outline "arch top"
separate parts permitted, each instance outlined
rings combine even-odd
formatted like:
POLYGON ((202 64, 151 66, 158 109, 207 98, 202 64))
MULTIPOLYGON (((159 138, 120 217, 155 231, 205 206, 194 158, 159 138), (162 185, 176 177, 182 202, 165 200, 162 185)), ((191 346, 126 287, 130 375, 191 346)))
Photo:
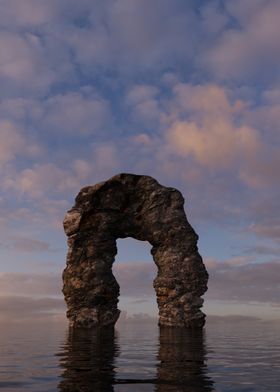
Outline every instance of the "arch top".
POLYGON ((183 209, 184 199, 181 193, 174 188, 165 187, 160 184, 153 178, 149 176, 122 173, 112 177, 108 180, 95 185, 82 188, 76 198, 74 207, 68 211, 64 219, 64 229, 67 235, 71 236, 87 226, 92 215, 98 215, 99 223, 104 223, 104 229, 108 228, 111 234, 117 238, 133 237, 142 240, 147 240, 152 243, 158 239, 155 231, 162 232, 165 225, 175 227, 176 222, 180 217, 180 224, 187 225, 186 218, 183 209))
POLYGON ((67 235, 69 248, 66 268, 63 275, 64 285, 63 290, 68 307, 68 316, 73 324, 90 325, 103 325, 114 324, 119 314, 117 307, 119 288, 111 270, 116 252, 116 239, 130 237, 151 242, 152 254, 159 272, 154 282, 159 308, 160 324, 182 326, 203 326, 205 315, 199 309, 202 305, 201 295, 206 291, 208 275, 197 249, 197 235, 189 223, 184 211, 184 198, 177 189, 163 186, 150 176, 121 173, 104 182, 82 188, 76 198, 74 207, 67 212, 64 221, 64 228, 67 235))

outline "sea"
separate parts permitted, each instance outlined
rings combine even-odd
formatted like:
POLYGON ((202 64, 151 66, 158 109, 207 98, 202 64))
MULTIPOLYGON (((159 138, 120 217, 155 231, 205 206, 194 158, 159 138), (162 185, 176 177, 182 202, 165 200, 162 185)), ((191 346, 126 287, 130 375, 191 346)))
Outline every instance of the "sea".
POLYGON ((267 391, 280 392, 280 321, 265 321, 247 317, 208 317, 205 328, 201 331, 195 331, 179 328, 158 327, 156 320, 131 319, 118 324, 115 329, 107 328, 90 330, 69 328, 66 320, 46 315, 41 319, 26 319, 22 321, 1 321, 0 326, 0 391, 15 392, 27 391, 46 392, 56 391, 67 392, 139 392, 200 392, 204 391, 237 392, 260 392, 267 391))

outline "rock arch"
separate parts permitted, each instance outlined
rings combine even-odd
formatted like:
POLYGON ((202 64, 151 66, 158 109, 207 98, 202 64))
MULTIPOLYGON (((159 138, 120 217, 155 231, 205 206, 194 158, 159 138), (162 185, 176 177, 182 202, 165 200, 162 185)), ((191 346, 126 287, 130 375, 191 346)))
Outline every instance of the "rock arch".
POLYGON ((85 327, 114 325, 118 318, 120 312, 117 307, 119 292, 119 286, 112 272, 112 265, 117 252, 116 239, 130 237, 140 240, 147 240, 152 246, 151 254, 159 270, 154 282, 159 310, 159 324, 167 326, 182 326, 196 328, 204 326, 205 316, 200 310, 203 303, 201 297, 207 289, 208 274, 196 247, 198 236, 188 222, 183 208, 184 200, 179 190, 162 186, 153 177, 130 174, 119 174, 104 182, 82 188, 75 200, 75 206, 65 215, 64 228, 68 238, 67 265, 63 273, 63 291, 68 308, 67 315, 72 325, 85 327))

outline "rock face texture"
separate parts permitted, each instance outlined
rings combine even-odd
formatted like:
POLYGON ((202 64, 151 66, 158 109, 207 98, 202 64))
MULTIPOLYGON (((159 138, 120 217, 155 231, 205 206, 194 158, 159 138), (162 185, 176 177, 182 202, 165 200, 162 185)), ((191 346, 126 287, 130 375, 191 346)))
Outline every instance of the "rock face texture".
POLYGON ((159 324, 165 326, 174 326, 200 328, 204 325, 205 316, 200 310, 204 300, 200 298, 207 289, 208 275, 197 249, 198 236, 188 222, 183 208, 184 200, 180 192, 173 188, 164 187, 151 177, 131 174, 119 174, 104 182, 82 188, 75 200, 75 206, 65 215, 64 228, 68 238, 67 265, 63 273, 63 291, 68 308, 67 315, 71 325, 87 327, 114 325, 118 318, 120 312, 117 307, 119 292, 119 286, 112 272, 112 264, 117 253, 116 240, 120 238, 132 237, 139 240, 148 241, 152 246, 151 253, 158 268, 158 273, 154 281, 159 311, 159 324))

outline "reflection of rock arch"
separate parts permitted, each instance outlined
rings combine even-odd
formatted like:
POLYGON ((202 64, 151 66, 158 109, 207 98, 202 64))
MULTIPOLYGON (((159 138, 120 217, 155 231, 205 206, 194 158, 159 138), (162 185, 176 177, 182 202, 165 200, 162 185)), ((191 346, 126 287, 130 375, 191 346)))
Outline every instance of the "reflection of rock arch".
POLYGON ((173 188, 164 187, 151 177, 128 174, 120 174, 104 182, 83 188, 77 196, 75 206, 65 215, 64 228, 68 237, 68 246, 67 265, 63 274, 64 285, 63 290, 68 308, 67 315, 72 325, 92 326, 97 325, 112 325, 117 321, 119 314, 117 307, 119 292, 119 286, 112 273, 112 265, 117 252, 116 239, 130 237, 151 242, 152 248, 151 252, 158 269, 158 274, 154 281, 159 309, 159 324, 169 326, 203 327, 205 316, 200 310, 203 301, 200 297, 206 291, 208 275, 197 249, 197 235, 188 222, 183 208, 184 200, 180 192, 173 188))
POLYGON ((159 331, 159 351, 158 356, 159 362, 157 368, 157 384, 155 388, 155 392, 197 392, 201 391, 206 392, 210 392, 214 391, 213 382, 207 373, 206 361, 206 350, 204 342, 204 330, 191 330, 183 328, 175 328, 161 327, 159 331))
POLYGON ((87 392, 93 391, 98 392, 114 392, 115 374, 115 369, 114 362, 119 354, 119 349, 116 334, 113 328, 96 329, 74 328, 69 328, 66 342, 57 355, 60 357, 60 365, 63 370, 60 382, 57 389, 62 392, 76 392, 80 391, 87 392))
MULTIPOLYGON (((206 361, 206 350, 203 330, 192 330, 184 328, 159 327, 159 338, 158 353, 155 353, 153 344, 154 334, 150 329, 145 329, 145 325, 138 325, 139 329, 134 336, 138 336, 142 345, 137 347, 146 353, 146 361, 135 364, 131 360, 132 352, 135 356, 135 345, 123 353, 114 328, 94 328, 90 329, 80 328, 69 328, 66 341, 58 354, 62 371, 58 388, 59 392, 76 392, 80 391, 87 392, 93 391, 98 392, 112 392, 117 389, 115 385, 127 386, 124 390, 142 390, 141 386, 146 385, 156 392, 214 392, 214 384, 209 376, 206 361), (133 377, 127 377, 126 366, 133 367, 133 377), (144 331, 145 336, 146 347, 141 339, 144 331), (118 368, 118 356, 122 356, 122 358, 118 368), (154 377, 154 366, 156 366, 156 376, 154 377), (146 373, 148 365, 150 373, 146 373)), ((126 329, 122 332, 126 341, 130 331, 126 329)), ((134 332, 136 327, 130 325, 134 332)))

